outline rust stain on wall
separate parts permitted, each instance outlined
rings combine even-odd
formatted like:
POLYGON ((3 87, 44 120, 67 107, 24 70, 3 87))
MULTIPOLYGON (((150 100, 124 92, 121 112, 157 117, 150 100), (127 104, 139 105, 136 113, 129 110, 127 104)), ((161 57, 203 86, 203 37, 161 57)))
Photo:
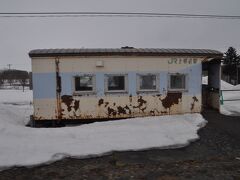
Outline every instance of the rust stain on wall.
POLYGON ((194 96, 193 99, 195 102, 198 102, 198 100, 196 96, 194 96))
POLYGON ((145 108, 146 110, 146 105, 147 101, 144 100, 142 96, 139 96, 138 101, 137 99, 138 105, 137 106, 133 106, 133 108, 137 108, 143 112, 144 112, 145 108))
POLYGON ((74 108, 76 112, 78 110, 80 105, 80 101, 79 100, 75 100, 74 103, 74 108))
POLYGON ((155 115, 155 111, 153 109, 152 111, 151 109, 150 114, 154 116, 155 115))
POLYGON ((128 110, 129 114, 133 113, 132 112, 130 108, 129 108, 126 104, 125 109, 128 110))
POLYGON ((104 102, 104 100, 103 99, 99 99, 98 104, 98 106, 101 106, 104 102))
POLYGON ((175 93, 171 92, 173 93, 168 92, 166 97, 163 99, 161 99, 163 107, 166 109, 170 109, 172 105, 173 106, 174 104, 178 104, 180 102, 178 101, 182 99, 182 93, 180 92, 173 92, 175 93))
POLYGON ((71 111, 72 106, 71 105, 73 100, 72 96, 68 95, 63 95, 61 98, 62 102, 67 106, 68 111, 71 111))
POLYGON ((132 103, 132 95, 129 95, 129 102, 132 103))
POLYGON ((109 107, 108 108, 108 116, 116 116, 117 114, 117 112, 113 109, 109 107))
POLYGON ((117 107, 118 111, 118 115, 122 114, 126 114, 126 112, 125 108, 124 108, 120 106, 117 107))
POLYGON ((161 111, 161 114, 167 114, 169 112, 165 111, 161 111))
POLYGON ((191 110, 192 112, 195 106, 195 102, 198 102, 198 100, 196 96, 194 96, 193 98, 192 96, 193 102, 192 104, 191 102, 191 110))
POLYGON ((105 106, 106 108, 109 104, 109 102, 105 102, 105 106))
MULTIPOLYGON (((69 95, 65 95, 61 96, 62 106, 61 114, 63 118, 70 119, 86 119, 91 116, 94 118, 122 118, 138 116, 145 116, 150 115, 154 116, 159 115, 164 115, 172 113, 177 113, 181 111, 180 104, 182 100, 182 92, 168 92, 166 96, 163 96, 159 94, 146 96, 141 95, 132 97, 130 96, 125 97, 124 102, 123 100, 119 101, 116 99, 112 100, 111 98, 105 97, 93 99, 94 104, 91 107, 87 108, 88 104, 84 104, 88 102, 86 97, 82 98, 69 95), (174 107, 176 109, 170 109, 174 107), (173 105, 178 105, 176 107, 173 105)), ((195 103, 199 101, 196 96, 190 98, 192 99, 190 103, 190 108, 193 112, 198 104, 195 103)))

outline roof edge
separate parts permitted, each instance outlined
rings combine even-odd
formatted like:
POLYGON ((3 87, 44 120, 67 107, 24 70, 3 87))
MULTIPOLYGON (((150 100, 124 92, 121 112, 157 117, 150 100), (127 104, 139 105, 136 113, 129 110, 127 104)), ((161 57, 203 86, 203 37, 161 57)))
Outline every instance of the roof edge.
POLYGON ((29 53, 29 57, 48 57, 69 56, 190 56, 188 55, 194 56, 198 56, 221 57, 223 56, 223 53, 219 51, 215 50, 207 49, 168 49, 144 48, 146 49, 140 48, 122 49, 118 48, 120 49, 39 49, 31 50, 29 53))

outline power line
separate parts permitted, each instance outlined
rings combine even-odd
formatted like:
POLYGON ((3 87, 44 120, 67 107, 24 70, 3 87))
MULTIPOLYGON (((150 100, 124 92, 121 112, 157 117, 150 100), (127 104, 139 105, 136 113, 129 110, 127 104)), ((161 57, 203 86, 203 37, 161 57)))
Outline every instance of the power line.
POLYGON ((195 18, 214 19, 240 19, 240 15, 227 15, 207 14, 189 14, 169 13, 153 13, 137 12, 131 13, 133 12, 33 12, 15 13, 11 12, 13 13, 0 13, 0 18, 46 18, 55 17, 59 18, 66 17, 127 17, 150 18, 154 17, 159 18, 195 18))

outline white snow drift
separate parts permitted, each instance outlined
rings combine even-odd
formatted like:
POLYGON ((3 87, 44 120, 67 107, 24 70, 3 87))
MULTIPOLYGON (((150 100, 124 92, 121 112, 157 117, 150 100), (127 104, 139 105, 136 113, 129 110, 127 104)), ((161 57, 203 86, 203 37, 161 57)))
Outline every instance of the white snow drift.
MULTIPOLYGON (((221 104, 221 113, 226 115, 239 116, 240 116, 240 91, 223 91, 222 96, 223 96, 223 100, 235 100, 237 101, 224 101, 223 104, 222 106, 221 104)), ((229 86, 225 86, 225 89, 234 90, 240 90, 240 85, 232 86, 234 85, 229 84, 229 86)))
POLYGON ((32 98, 31 91, 23 92, 19 90, 0 90, 0 165, 1 169, 12 166, 26 166, 49 162, 59 159, 65 156, 85 157, 92 156, 98 156, 112 151, 137 150, 152 148, 175 148, 185 146, 190 142, 198 138, 197 132, 206 122, 200 114, 192 114, 169 116, 138 118, 114 121, 100 122, 73 127, 55 128, 35 128, 25 127, 24 124, 32 112, 32 108, 30 102, 32 98))

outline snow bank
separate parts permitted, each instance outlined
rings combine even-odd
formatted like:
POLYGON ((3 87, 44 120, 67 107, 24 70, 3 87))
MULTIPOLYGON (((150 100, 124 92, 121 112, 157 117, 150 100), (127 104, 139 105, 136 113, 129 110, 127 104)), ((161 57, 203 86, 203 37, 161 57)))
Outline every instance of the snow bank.
POLYGON ((235 89, 240 90, 240 84, 236 85, 231 88, 234 89, 237 90, 235 89))
POLYGON ((231 84, 226 82, 226 81, 221 80, 221 88, 222 90, 226 89, 230 89, 234 88, 234 85, 231 84))
MULTIPOLYGON (((234 85, 231 84, 226 82, 226 81, 221 80, 221 89, 230 89, 234 88, 234 85)), ((208 76, 204 76, 206 77, 202 77, 202 84, 208 84, 208 76)))
POLYGON ((139 150, 153 148, 176 148, 188 145, 192 141, 198 138, 197 132, 199 128, 203 127, 206 122, 200 114, 190 114, 169 116, 138 118, 114 121, 100 122, 73 127, 55 128, 30 128, 24 126, 24 122, 32 112, 32 108, 30 104, 20 105, 15 105, 14 103, 6 104, 6 102, 15 102, 11 95, 15 97, 17 102, 28 102, 31 98, 31 92, 17 92, 9 91, 9 96, 7 91, 0 91, 1 96, 6 95, 0 102, 0 165, 1 169, 13 166, 30 166, 57 160, 66 156, 82 157, 97 156, 108 153, 112 151, 139 150))

